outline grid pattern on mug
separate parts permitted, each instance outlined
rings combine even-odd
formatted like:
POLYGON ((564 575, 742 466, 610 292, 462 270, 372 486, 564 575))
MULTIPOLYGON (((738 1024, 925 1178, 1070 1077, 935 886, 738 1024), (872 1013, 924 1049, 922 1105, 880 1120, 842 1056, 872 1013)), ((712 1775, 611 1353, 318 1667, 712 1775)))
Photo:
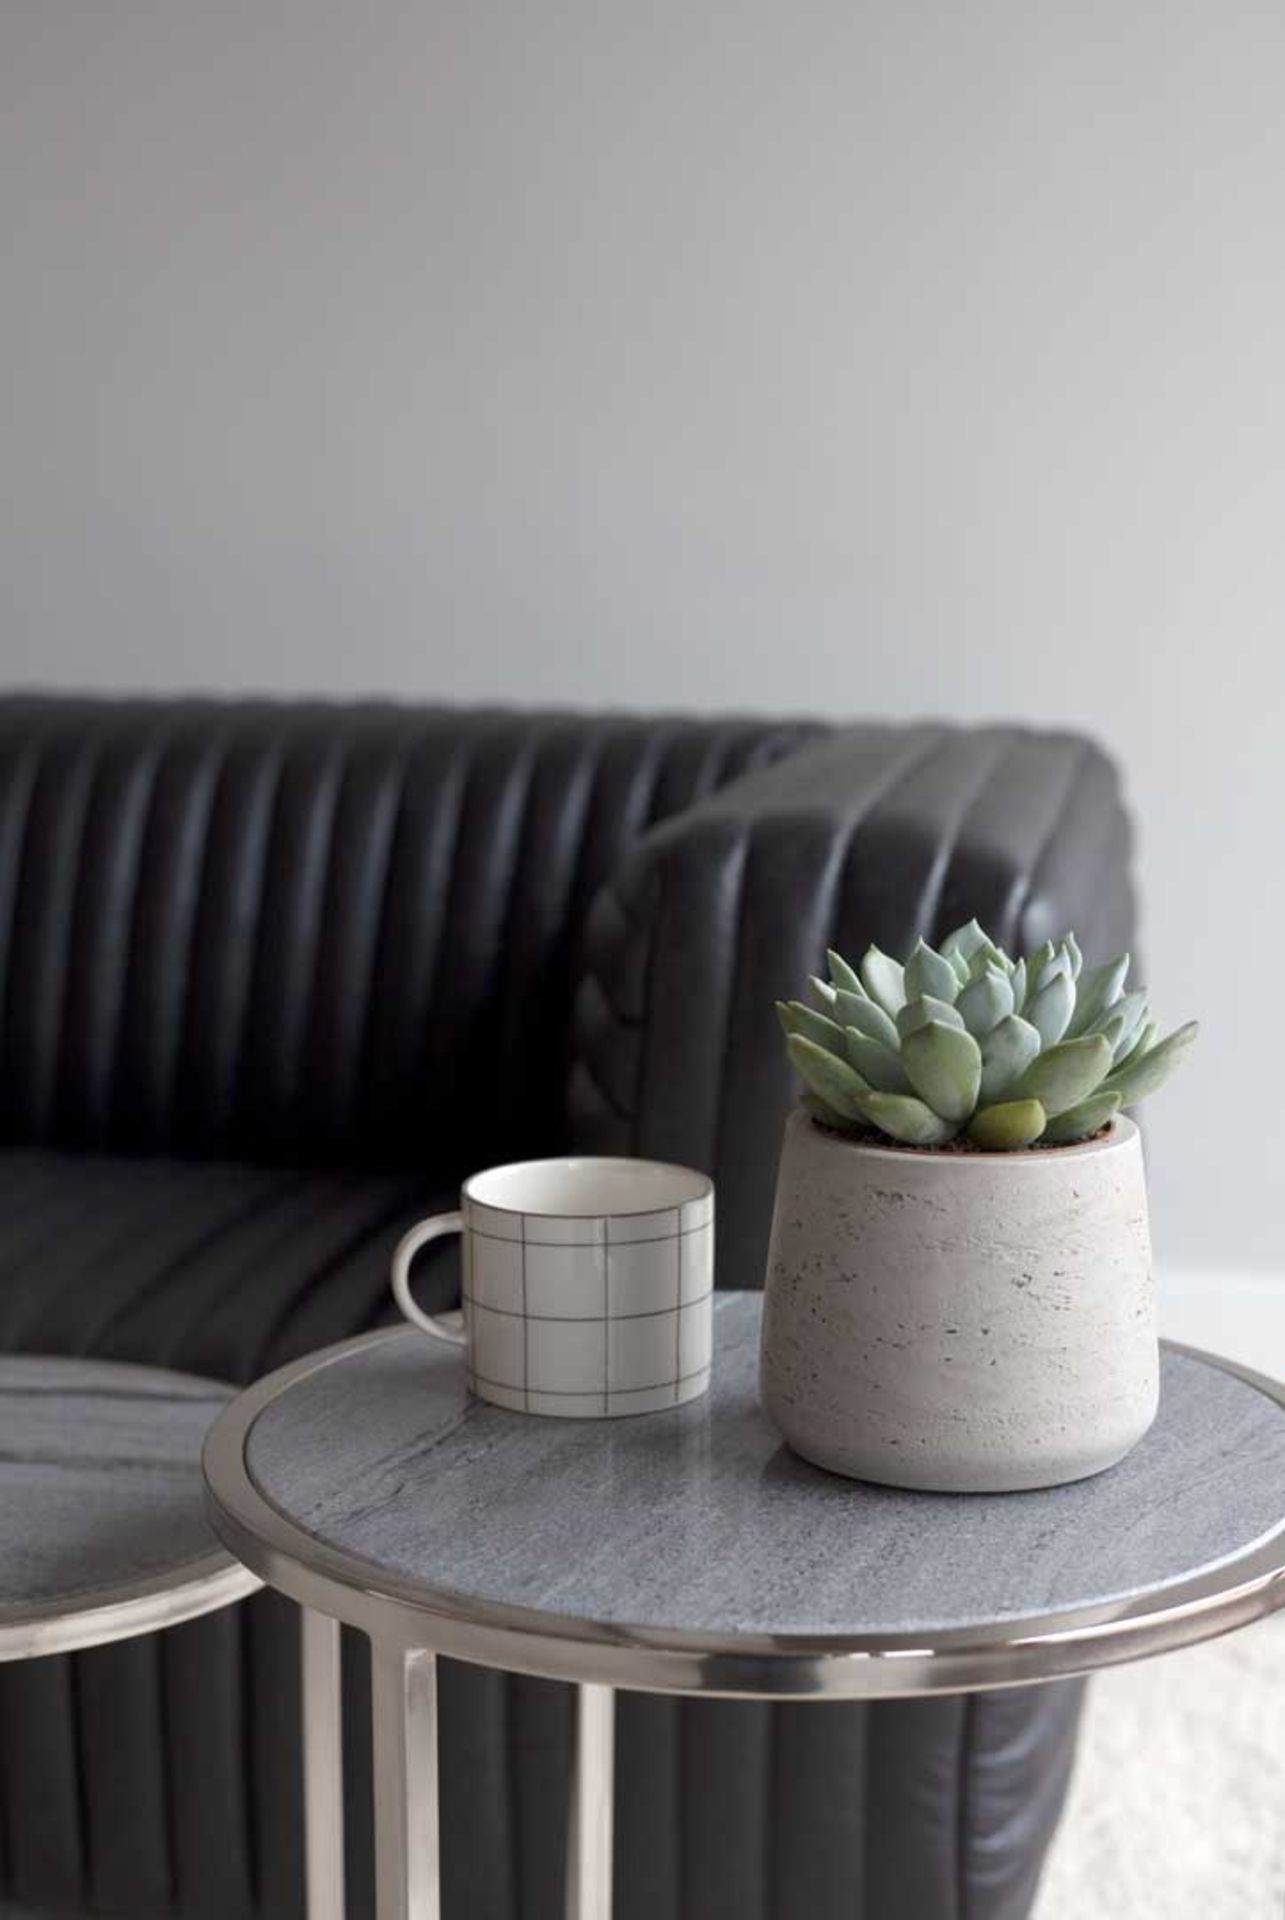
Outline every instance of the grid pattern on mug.
POLYGON ((713 1272, 712 1196, 659 1212, 575 1220, 496 1212, 476 1205, 466 1214, 465 1309, 470 1325, 470 1382, 484 1389, 487 1398, 521 1411, 590 1415, 659 1410, 696 1396, 707 1383, 710 1363, 713 1272))

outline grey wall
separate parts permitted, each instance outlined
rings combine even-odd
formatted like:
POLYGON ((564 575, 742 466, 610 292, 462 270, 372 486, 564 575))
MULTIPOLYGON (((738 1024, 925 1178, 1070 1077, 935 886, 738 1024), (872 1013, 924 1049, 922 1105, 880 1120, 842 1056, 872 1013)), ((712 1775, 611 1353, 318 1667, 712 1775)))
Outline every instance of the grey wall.
POLYGON ((0 188, 5 286, 0 312, 0 678, 68 686, 313 689, 862 712, 1024 715, 1093 727, 1126 760, 1142 829, 1152 981, 1167 1013, 1206 1019, 1198 1059, 1152 1109, 1156 1233, 1170 1265, 1280 1267, 1281 1046, 1273 981, 1285 943, 1279 856, 1283 667, 1285 15, 1231 1, 772 6, 765 0, 331 5, 324 0, 8 0, 0 24, 0 188))

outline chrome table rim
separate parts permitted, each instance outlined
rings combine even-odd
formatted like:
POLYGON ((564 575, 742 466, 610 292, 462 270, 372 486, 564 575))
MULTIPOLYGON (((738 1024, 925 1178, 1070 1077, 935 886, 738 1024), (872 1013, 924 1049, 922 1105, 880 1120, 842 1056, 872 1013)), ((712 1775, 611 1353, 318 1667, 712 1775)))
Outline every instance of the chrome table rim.
POLYGON ((0 1608, 0 1662, 18 1661, 101 1646, 177 1625, 229 1605, 257 1591, 262 1583, 238 1554, 231 1561, 225 1551, 215 1549, 180 1570, 166 1569, 126 1586, 85 1595, 56 1609, 0 1608))

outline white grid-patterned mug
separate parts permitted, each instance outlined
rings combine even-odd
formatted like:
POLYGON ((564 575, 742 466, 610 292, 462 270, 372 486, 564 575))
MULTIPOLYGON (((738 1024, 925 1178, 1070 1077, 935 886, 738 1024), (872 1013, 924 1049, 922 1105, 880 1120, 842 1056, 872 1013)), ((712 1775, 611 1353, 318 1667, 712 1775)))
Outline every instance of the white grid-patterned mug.
POLYGON ((705 1175, 677 1166, 637 1159, 576 1157, 518 1163, 474 1174, 463 1185, 460 1211, 436 1215, 414 1226, 393 1253, 391 1280, 396 1302, 407 1319, 430 1335, 465 1347, 468 1387, 479 1397, 512 1410, 564 1417, 595 1418, 657 1411, 696 1398, 709 1384, 712 1334, 714 1186, 705 1175), (463 1330, 420 1310, 410 1294, 413 1257, 428 1240, 459 1231, 463 1240, 463 1330))

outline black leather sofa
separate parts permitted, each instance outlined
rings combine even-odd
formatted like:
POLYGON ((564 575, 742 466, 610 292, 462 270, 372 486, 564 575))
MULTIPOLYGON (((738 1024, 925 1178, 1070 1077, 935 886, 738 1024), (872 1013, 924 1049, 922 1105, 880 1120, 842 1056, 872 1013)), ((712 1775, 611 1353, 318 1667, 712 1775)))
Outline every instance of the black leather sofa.
MULTIPOLYGON (((1032 944, 1073 922, 1089 950, 1122 947, 1132 933, 1128 833, 1111 764, 1083 739, 1000 728, 892 727, 268 704, 121 703, 16 696, 0 702, 0 1346, 156 1362, 240 1380, 386 1318, 386 1257, 398 1233, 477 1165, 575 1147, 673 1158, 713 1171, 719 1192, 719 1284, 760 1284, 779 1126, 792 1092, 771 1009, 833 942, 898 947, 977 912, 1000 936, 1032 944)), ((1027 1912, 1070 1765, 1080 1693, 1064 1686, 964 1699, 803 1708, 625 1698, 619 1731, 619 1920, 1017 1920, 1027 1912)), ((265 1597, 156 1639, 0 1669, 0 1881, 6 1914, 288 1920, 302 1913, 295 1627, 285 1603, 265 1597)), ((559 1687, 449 1666, 443 1676, 444 1837, 448 1920, 552 1920, 559 1914, 569 1699, 559 1687)), ((351 1914, 369 1915, 362 1649, 349 1649, 351 1914)), ((420 1297, 445 1304, 455 1283, 449 1255, 426 1273, 420 1297)))

